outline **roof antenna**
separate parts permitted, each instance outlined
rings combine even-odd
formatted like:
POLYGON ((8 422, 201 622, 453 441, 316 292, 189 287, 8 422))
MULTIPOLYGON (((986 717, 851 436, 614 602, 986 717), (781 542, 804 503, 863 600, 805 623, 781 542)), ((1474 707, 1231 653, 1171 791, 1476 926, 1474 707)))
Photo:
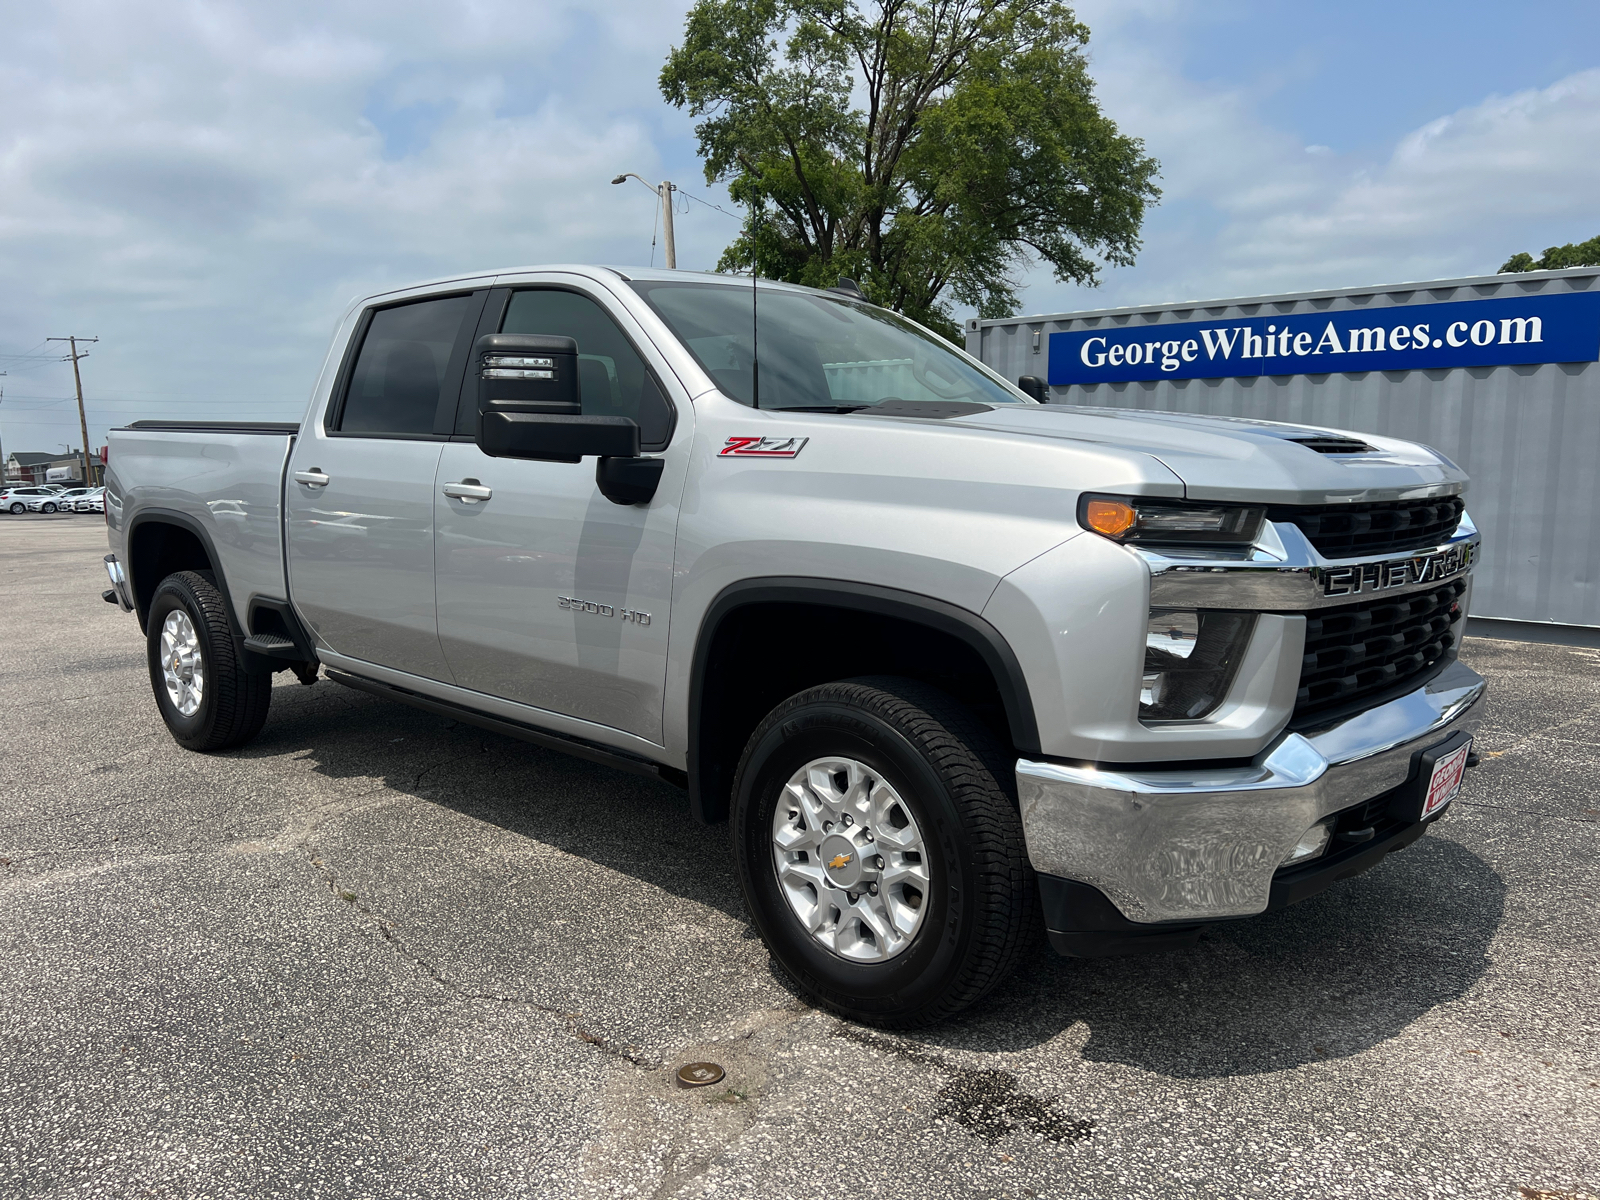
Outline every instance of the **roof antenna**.
POLYGON ((759 362, 757 306, 757 258, 760 211, 756 207, 759 192, 756 197, 752 198, 751 246, 752 262, 752 407, 759 410, 759 362))

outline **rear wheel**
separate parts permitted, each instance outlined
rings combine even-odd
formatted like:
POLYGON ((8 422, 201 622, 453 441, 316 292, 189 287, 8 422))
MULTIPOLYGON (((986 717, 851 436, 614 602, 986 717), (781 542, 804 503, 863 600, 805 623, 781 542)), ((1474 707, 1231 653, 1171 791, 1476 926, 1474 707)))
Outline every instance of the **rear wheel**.
POLYGON ((263 726, 270 705, 271 675, 245 673, 237 659, 223 598, 209 573, 183 571, 164 578, 153 596, 147 623, 150 676, 157 703, 167 727, 179 744, 196 751, 214 751, 239 746, 251 740, 263 726))
POLYGON ((20 502, 13 502, 10 507, 9 511, 14 515, 20 515, 26 511, 26 507, 24 503, 20 502))
POLYGON ((798 694, 767 715, 747 744, 735 783, 733 822, 739 876, 751 914, 774 957, 816 1003, 851 1019, 891 1028, 911 1028, 943 1019, 980 1000, 1010 972, 1036 922, 1036 882, 1026 860, 1020 819, 1006 783, 1009 761, 986 728, 951 697, 913 680, 869 679, 826 684, 798 694))

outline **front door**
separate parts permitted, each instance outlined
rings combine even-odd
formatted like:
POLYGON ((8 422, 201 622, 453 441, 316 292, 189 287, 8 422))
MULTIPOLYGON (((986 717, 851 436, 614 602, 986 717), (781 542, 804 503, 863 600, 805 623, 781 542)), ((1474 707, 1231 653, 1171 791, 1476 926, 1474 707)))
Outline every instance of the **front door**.
MULTIPOLYGON (((675 529, 686 461, 687 428, 672 439, 674 411, 640 350, 597 296, 569 288, 520 289, 492 297, 479 331, 569 336, 578 343, 581 396, 585 414, 629 415, 640 422, 642 447, 668 459, 657 495, 648 505, 622 506, 605 499, 595 484, 596 459, 570 464, 489 457, 470 441, 454 440, 442 452, 436 494, 438 632, 457 685, 660 741, 675 529)), ((470 370, 464 400, 474 391, 470 370)))
POLYGON ((325 646, 338 654, 448 683, 451 677, 438 637, 434 587, 434 490, 439 460, 453 424, 462 370, 486 292, 434 297, 370 311, 356 336, 358 352, 331 395, 326 417, 298 439, 291 458, 285 500, 291 594, 299 611, 325 646))

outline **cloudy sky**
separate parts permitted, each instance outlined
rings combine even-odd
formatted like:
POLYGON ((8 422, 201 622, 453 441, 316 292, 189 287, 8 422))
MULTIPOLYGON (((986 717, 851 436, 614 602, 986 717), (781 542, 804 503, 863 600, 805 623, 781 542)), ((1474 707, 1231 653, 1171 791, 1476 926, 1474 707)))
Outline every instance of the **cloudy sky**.
MULTIPOLYGON (((338 312, 354 294, 454 271, 553 261, 649 262, 654 205, 644 187, 608 185, 620 170, 673 179, 710 202, 723 196, 702 180, 688 118, 661 102, 654 80, 687 6, 634 0, 236 3, 225 0, 0 0, 0 371, 0 438, 7 453, 79 444, 69 368, 42 339, 71 333, 100 336, 83 366, 93 446, 109 426, 140 417, 299 417, 338 312)), ((1490 3, 1089 0, 1078 9, 1091 28, 1094 71, 1106 109, 1162 161, 1163 204, 1149 215, 1139 265, 1109 272, 1097 291, 1065 287, 1036 272, 1023 299, 1028 313, 1489 273, 1512 252, 1600 235, 1600 5, 1552 0, 1490 3)), ((693 203, 677 221, 680 266, 709 268, 734 226, 728 217, 693 203)))

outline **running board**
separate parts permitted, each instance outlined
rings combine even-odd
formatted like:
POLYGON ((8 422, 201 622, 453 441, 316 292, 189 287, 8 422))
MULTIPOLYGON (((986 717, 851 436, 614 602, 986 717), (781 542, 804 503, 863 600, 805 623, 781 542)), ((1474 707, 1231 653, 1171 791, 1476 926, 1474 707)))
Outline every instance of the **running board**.
POLYGON ((325 666, 325 675, 333 682, 380 697, 395 700, 429 712, 613 768, 658 779, 681 788, 688 786, 685 772, 658 763, 580 739, 567 737, 399 687, 325 666))

